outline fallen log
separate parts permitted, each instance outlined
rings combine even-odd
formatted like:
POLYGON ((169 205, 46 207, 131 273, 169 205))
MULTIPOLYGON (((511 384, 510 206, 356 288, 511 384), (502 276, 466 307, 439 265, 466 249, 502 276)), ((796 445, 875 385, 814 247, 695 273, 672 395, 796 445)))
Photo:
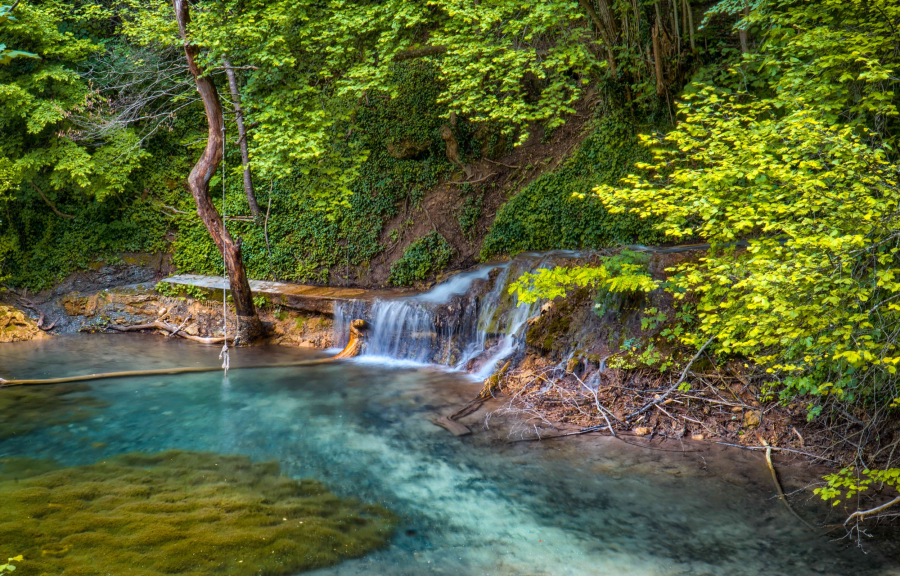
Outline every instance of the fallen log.
POLYGON ((501 379, 509 369, 511 362, 507 361, 502 368, 498 370, 484 382, 482 390, 477 397, 452 414, 432 420, 433 424, 444 428, 451 432, 454 436, 463 436, 471 433, 470 429, 456 420, 477 411, 486 400, 493 396, 494 391, 499 387, 501 379))
MULTIPOLYGON (((27 385, 46 385, 125 377, 133 377, 176 374, 210 372, 220 371, 222 367, 184 367, 175 368, 114 372, 44 379, 21 379, 7 380, 0 377, 0 387, 27 385)), ((367 324, 362 320, 355 320, 352 325, 350 340, 342 352, 332 357, 319 359, 276 364, 241 366, 230 368, 233 370, 263 368, 274 368, 318 365, 330 363, 340 359, 345 359, 358 355, 361 349, 361 341, 364 337, 362 330, 367 324)))
MULTIPOLYGON (((129 326, 124 326, 108 325, 107 328, 120 332, 126 332, 156 329, 168 332, 170 336, 176 335, 183 338, 206 344, 222 344, 227 339, 223 336, 218 338, 194 336, 180 331, 180 328, 176 328, 162 321, 154 321, 154 322, 129 326)), ((227 340, 231 342, 234 338, 230 335, 227 340)))

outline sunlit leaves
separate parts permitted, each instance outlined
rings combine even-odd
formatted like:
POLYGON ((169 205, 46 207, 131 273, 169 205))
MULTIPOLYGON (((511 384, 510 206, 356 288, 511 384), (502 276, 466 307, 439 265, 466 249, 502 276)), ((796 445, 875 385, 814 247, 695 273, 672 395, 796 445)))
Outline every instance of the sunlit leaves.
POLYGON ((530 304, 542 299, 552 300, 566 295, 571 289, 589 287, 610 293, 647 293, 659 288, 659 283, 652 278, 646 268, 646 260, 633 252, 626 250, 617 256, 608 258, 599 266, 557 267, 550 269, 540 269, 535 272, 527 272, 510 285, 508 290, 510 294, 516 294, 520 303, 530 304))

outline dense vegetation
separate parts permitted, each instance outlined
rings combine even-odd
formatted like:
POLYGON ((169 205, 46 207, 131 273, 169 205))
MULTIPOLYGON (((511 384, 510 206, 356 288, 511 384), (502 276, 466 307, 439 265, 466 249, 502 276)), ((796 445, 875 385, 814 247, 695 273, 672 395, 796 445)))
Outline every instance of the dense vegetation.
MULTIPOLYGON (((706 346, 720 358, 748 360, 766 372, 770 397, 807 403, 810 418, 843 414, 867 423, 861 436, 874 439, 900 408, 900 301, 897 83, 900 60, 900 4, 897 0, 723 1, 717 4, 592 0, 513 1, 389 0, 326 3, 288 0, 195 1, 187 37, 198 49, 200 65, 226 95, 231 72, 249 131, 239 135, 227 101, 225 163, 210 183, 232 234, 243 239, 244 260, 251 276, 339 284, 360 282, 388 242, 408 246, 391 269, 390 282, 405 285, 435 276, 453 258, 453 247, 436 231, 405 239, 425 193, 489 149, 507 150, 526 141, 538 125, 551 134, 587 99, 594 118, 586 138, 559 168, 534 180, 501 208, 481 247, 482 259, 534 249, 597 247, 625 243, 704 241, 714 245, 704 256, 679 266, 665 285, 684 306, 673 334, 691 351, 706 346), (246 167, 265 215, 251 213, 252 192, 240 182, 246 167), (249 165, 243 168, 238 141, 248 143, 249 165)), ((0 279, 23 287, 44 288, 73 271, 130 251, 169 251, 181 271, 221 272, 222 260, 185 189, 185 177, 206 143, 207 119, 188 73, 171 4, 162 0, 33 0, 2 8, 0 20, 0 279)), ((595 285, 608 292, 654 289, 644 272, 621 263, 594 270, 556 270, 523 279, 516 287, 531 297, 560 295, 570 285, 595 285)), ((483 211, 482 198, 468 195, 456 219, 470 240, 483 211)), ((860 489, 846 474, 834 476, 828 498, 860 489)), ((873 449, 860 442, 859 463, 865 467, 873 449)))
POLYGON ((482 247, 482 258, 533 250, 596 248, 626 243, 658 244, 664 239, 662 234, 632 215, 614 216, 595 198, 578 199, 574 195, 588 193, 595 185, 616 183, 631 170, 635 163, 649 158, 648 151, 639 145, 635 128, 620 112, 601 117, 577 150, 558 169, 543 175, 527 186, 502 207, 482 247))
MULTIPOLYGON (((322 7, 308 2, 198 2, 193 9, 192 38, 202 46, 202 61, 225 94, 225 61, 235 70, 247 124, 256 199, 267 215, 265 223, 253 217, 240 183, 241 163, 233 117, 226 104, 225 210, 231 232, 243 239, 243 254, 251 277, 346 284, 364 281, 371 261, 389 244, 404 240, 424 192, 465 162, 525 140, 536 121, 551 129, 561 123, 587 89, 607 77, 609 54, 592 44, 601 34, 594 13, 571 1, 544 3, 522 11, 517 3, 504 1, 476 7, 449 1, 432 7, 410 2, 322 7), (458 154, 450 158, 440 129, 450 125, 458 154), (383 226, 400 211, 407 215, 386 240, 383 226)), ((205 143, 203 111, 185 67, 170 5, 164 1, 43 0, 18 3, 14 19, 0 23, 6 49, 0 73, 1 94, 0 192, 5 202, 0 230, 0 274, 11 284, 38 290, 97 261, 115 262, 122 252, 171 250, 179 270, 220 274, 222 260, 195 213, 183 180, 205 143)), ((536 184, 503 215, 484 252, 486 256, 532 249, 607 245, 618 240, 649 240, 653 233, 633 220, 611 221, 598 201, 584 214, 567 196, 618 178, 632 159, 634 128, 623 120, 607 135, 608 121, 601 121, 584 150, 552 180, 536 184), (532 221, 550 210, 558 213, 536 233, 532 221), (618 138, 630 142, 619 151, 618 138)), ((626 93, 652 124, 666 118, 645 66, 631 71, 620 61, 618 74, 630 79, 626 93)), ((474 193, 458 213, 459 228, 472 240, 483 207, 474 193)), ((673 80, 687 59, 667 44, 665 66, 673 80)), ((645 48, 648 40, 632 35, 622 53, 645 48)), ((625 89, 614 81, 606 102, 612 106, 625 89)), ((210 184, 218 196, 223 183, 215 176, 210 184)))

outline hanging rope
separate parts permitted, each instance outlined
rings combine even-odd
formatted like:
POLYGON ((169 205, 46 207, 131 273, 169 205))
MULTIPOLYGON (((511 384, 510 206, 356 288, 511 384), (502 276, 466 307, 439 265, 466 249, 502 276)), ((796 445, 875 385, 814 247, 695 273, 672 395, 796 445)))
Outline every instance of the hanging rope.
MULTIPOLYGON (((226 231, 225 227, 226 209, 226 183, 225 181, 226 175, 225 143, 226 131, 223 117, 222 136, 223 157, 222 161, 222 232, 223 256, 223 281, 227 286, 227 264, 225 261, 225 252, 224 248, 226 231)), ((223 347, 219 355, 219 359, 223 360, 222 368, 226 377, 230 366, 228 340, 227 335, 227 289, 223 289, 223 334, 225 338, 223 347)))

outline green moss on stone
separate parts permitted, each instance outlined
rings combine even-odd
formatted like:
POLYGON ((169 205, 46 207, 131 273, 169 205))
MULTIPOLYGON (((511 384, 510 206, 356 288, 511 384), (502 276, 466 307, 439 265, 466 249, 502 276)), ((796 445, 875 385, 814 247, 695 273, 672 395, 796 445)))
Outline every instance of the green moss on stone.
POLYGON ((0 540, 5 548, 25 555, 17 573, 23 576, 50 574, 127 574, 135 576, 158 576, 163 574, 248 576, 259 574, 277 576, 332 565, 347 558, 358 557, 388 544, 396 519, 387 509, 336 496, 313 480, 296 480, 280 474, 277 462, 253 463, 247 457, 176 451, 153 454, 133 453, 106 459, 91 465, 48 470, 47 462, 28 463, 21 459, 3 461, 0 471, 0 496, 4 513, 0 525, 0 540))

